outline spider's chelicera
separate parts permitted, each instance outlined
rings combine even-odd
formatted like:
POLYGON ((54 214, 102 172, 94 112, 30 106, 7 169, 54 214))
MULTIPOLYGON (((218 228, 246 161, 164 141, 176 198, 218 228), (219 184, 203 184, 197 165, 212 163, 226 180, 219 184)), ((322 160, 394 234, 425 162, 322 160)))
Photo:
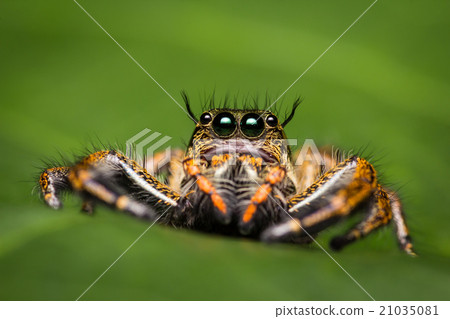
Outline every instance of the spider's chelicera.
MULTIPOLYGON (((292 118, 299 101, 295 102, 289 117, 282 123, 270 111, 214 108, 202 113, 198 121, 191 111, 187 97, 185 100, 187 109, 195 123, 195 129, 186 151, 172 150, 170 163, 161 167, 156 173, 166 177, 158 179, 147 172, 144 166, 115 150, 104 150, 93 153, 71 167, 56 167, 47 169, 41 174, 39 182, 45 202, 54 209, 61 208, 60 194, 64 191, 73 191, 83 198, 83 211, 92 212, 96 203, 102 203, 135 216, 152 220, 165 224, 213 233, 256 238, 269 242, 308 243, 320 232, 356 211, 365 211, 364 219, 340 237, 333 238, 330 244, 333 249, 340 249, 394 220, 397 238, 401 248, 409 254, 414 255, 413 249, 400 202, 396 194, 378 183, 375 168, 366 160, 358 156, 340 160, 326 149, 322 150, 323 162, 306 161, 295 167, 289 146, 286 142, 284 127, 292 118)), ((156 165, 160 156, 156 155, 149 161, 156 165)))

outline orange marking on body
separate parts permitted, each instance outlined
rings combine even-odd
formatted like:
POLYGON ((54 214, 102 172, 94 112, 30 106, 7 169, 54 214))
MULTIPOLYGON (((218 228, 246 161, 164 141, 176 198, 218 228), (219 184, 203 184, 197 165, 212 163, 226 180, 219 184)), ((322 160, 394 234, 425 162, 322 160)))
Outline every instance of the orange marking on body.
POLYGON ((188 192, 187 192, 185 196, 185 197, 189 197, 191 194, 196 193, 194 192, 196 191, 192 190, 188 192))
POLYGON ((239 160, 239 161, 248 163, 254 167, 261 167, 263 162, 262 158, 258 157, 256 157, 256 158, 250 155, 242 155, 238 158, 239 160))
POLYGON ((116 197, 113 193, 112 193, 106 188, 102 185, 97 185, 94 187, 87 187, 86 189, 89 193, 93 194, 97 197, 109 204, 114 204, 116 197))
POLYGON ((271 185, 267 184, 262 184, 258 189, 252 197, 251 199, 251 203, 247 208, 244 213, 243 217, 243 221, 246 222, 250 221, 255 213, 257 209, 257 205, 267 200, 267 198, 272 189, 271 185))
POLYGON ((300 232, 302 229, 301 223, 299 219, 295 218, 294 218, 290 221, 289 222, 290 228, 292 232, 300 232))
MULTIPOLYGON (((277 183, 281 182, 284 178, 286 173, 284 168, 278 166, 273 168, 272 168, 266 176, 265 183, 260 186, 252 197, 251 202, 245 211, 243 217, 243 221, 247 222, 251 220, 257 209, 257 205, 261 204, 267 200, 268 196, 272 191, 272 186, 277 183)), ((257 159, 252 158, 252 164, 258 164, 257 159)))
POLYGON ((218 162, 219 164, 220 158, 218 155, 214 155, 211 160, 212 167, 213 166, 217 166, 218 162))
POLYGON ((264 184, 260 186, 253 196, 251 200, 252 200, 252 203, 255 203, 259 204, 267 200, 267 198, 272 189, 271 185, 267 184, 264 184))
POLYGON ((40 184, 42 189, 45 190, 48 188, 48 173, 45 172, 41 175, 40 180, 40 184))
POLYGON ((218 195, 215 189, 211 183, 207 178, 203 176, 199 176, 198 181, 197 179, 197 184, 201 191, 210 195, 211 200, 216 208, 224 214, 228 213, 227 212, 226 204, 225 203, 219 194, 218 195))
POLYGON ((189 165, 188 170, 187 169, 189 175, 194 176, 200 173, 200 170, 198 166, 190 166, 189 165))
POLYGON ((224 154, 222 155, 214 155, 211 160, 211 165, 214 167, 219 166, 223 164, 227 161, 228 161, 231 156, 230 154, 224 154))
POLYGON ((271 184, 273 185, 280 182, 284 179, 285 175, 285 171, 283 168, 279 167, 274 167, 268 174, 266 177, 266 181, 271 184))
POLYGON ((51 199, 52 195, 51 193, 47 193, 49 194, 45 194, 44 197, 45 200, 48 201, 51 199))
POLYGON ((81 190, 82 186, 82 182, 81 181, 78 177, 74 171, 72 171, 69 175, 68 177, 74 189, 79 190, 81 190))
POLYGON ((122 195, 118 197, 116 201, 116 207, 121 210, 123 210, 128 206, 129 200, 127 196, 126 195, 122 195))
POLYGON ((184 162, 184 168, 190 176, 195 176, 198 174, 200 174, 200 170, 198 166, 194 164, 194 163, 193 159, 187 160, 189 161, 184 162))
POLYGON ((85 170, 81 170, 78 174, 78 178, 83 182, 90 179, 91 177, 90 173, 89 172, 85 170))
POLYGON ((211 183, 207 178, 203 176, 199 176, 198 181, 197 179, 197 184, 200 189, 201 190, 206 193, 208 194, 212 194, 215 190, 211 183))
POLYGON ((244 213, 243 217, 243 221, 246 222, 250 221, 251 220, 253 216, 256 211, 257 206, 255 204, 251 203, 247 208, 244 213))
POLYGON ((220 195, 219 195, 214 191, 211 196, 211 200, 212 200, 214 206, 220 211, 224 214, 228 213, 227 212, 226 205, 220 195))

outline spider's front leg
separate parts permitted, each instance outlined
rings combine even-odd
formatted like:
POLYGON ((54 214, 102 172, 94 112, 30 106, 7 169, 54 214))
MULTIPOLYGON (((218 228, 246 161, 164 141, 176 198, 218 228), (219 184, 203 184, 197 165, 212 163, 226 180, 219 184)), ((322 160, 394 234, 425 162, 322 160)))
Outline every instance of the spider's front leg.
MULTIPOLYGON (((39 182, 44 201, 50 207, 54 209, 60 209, 62 205, 60 197, 63 192, 73 191, 71 185, 68 179, 68 177, 71 167, 53 167, 45 170, 40 176, 39 182)), ((87 213, 91 214, 94 209, 94 201, 86 199, 83 202, 81 210, 87 213)))
POLYGON ((62 204, 60 200, 60 196, 62 192, 71 190, 71 187, 67 177, 70 170, 70 167, 55 167, 47 169, 40 175, 39 182, 44 200, 48 206, 54 209, 58 209, 61 208, 62 204))
POLYGON ((359 157, 352 157, 339 164, 325 174, 303 192, 293 197, 289 202, 289 214, 292 218, 265 231, 262 236, 265 241, 291 241, 295 238, 315 234, 340 220, 351 213, 360 205, 368 202, 369 212, 364 220, 344 235, 334 238, 331 243, 332 248, 339 249, 352 242, 367 235, 374 230, 388 223, 392 218, 394 210, 397 229, 397 237, 402 249, 410 254, 414 254, 412 248, 407 229, 398 200, 392 194, 388 194, 377 182, 376 173, 371 164, 359 157))
POLYGON ((400 248, 408 254, 412 256, 416 256, 409 234, 409 230, 406 224, 402 209, 401 204, 396 194, 390 191, 383 189, 379 183, 377 189, 369 200, 368 208, 368 212, 364 220, 357 224, 343 235, 335 237, 331 240, 330 245, 334 250, 338 250, 355 241, 366 236, 373 231, 387 224, 393 219, 395 224, 397 238, 400 248))
POLYGON ((91 207, 93 201, 99 201, 107 205, 139 217, 154 219, 171 208, 179 205, 180 195, 175 192, 152 176, 143 168, 134 161, 115 151, 101 151, 89 155, 72 168, 59 168, 46 170, 41 176, 40 182, 45 201, 53 208, 57 208, 61 205, 58 196, 59 192, 64 189, 69 189, 80 193, 85 199, 85 206, 91 207))

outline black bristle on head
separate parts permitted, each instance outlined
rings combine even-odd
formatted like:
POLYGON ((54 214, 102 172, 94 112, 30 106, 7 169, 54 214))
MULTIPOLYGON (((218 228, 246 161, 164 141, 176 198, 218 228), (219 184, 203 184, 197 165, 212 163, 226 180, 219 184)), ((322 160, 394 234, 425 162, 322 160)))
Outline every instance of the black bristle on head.
POLYGON ((290 114, 282 124, 283 129, 290 121, 291 121, 295 114, 295 112, 297 108, 300 104, 302 102, 301 98, 297 98, 294 102, 292 107, 291 112, 290 114))
MULTIPOLYGON (((234 110, 255 111, 264 111, 271 109, 274 114, 278 114, 280 112, 280 108, 279 104, 283 105, 283 100, 272 102, 269 94, 267 90, 263 99, 258 94, 252 95, 248 93, 244 94, 237 93, 232 96, 228 93, 221 99, 217 99, 214 89, 213 92, 209 94, 203 93, 203 96, 200 96, 203 111, 207 111, 213 109, 228 111, 234 110)), ((293 117, 296 109, 302 101, 301 98, 297 98, 294 102, 290 114, 286 115, 286 119, 282 125, 286 125, 293 117)), ((189 112, 189 102, 184 92, 182 93, 189 112)))
POLYGON ((208 105, 209 103, 209 108, 214 108, 215 106, 215 88, 209 98, 208 105))
POLYGON ((196 117, 192 111, 190 105, 189 99, 185 91, 182 91, 181 94, 182 97, 186 107, 186 109, 190 118, 195 122, 193 123, 197 123, 198 121, 196 117))
POLYGON ((230 108, 229 104, 229 100, 230 98, 228 93, 226 94, 225 95, 223 99, 223 102, 221 103, 223 106, 228 108, 229 106, 230 108))

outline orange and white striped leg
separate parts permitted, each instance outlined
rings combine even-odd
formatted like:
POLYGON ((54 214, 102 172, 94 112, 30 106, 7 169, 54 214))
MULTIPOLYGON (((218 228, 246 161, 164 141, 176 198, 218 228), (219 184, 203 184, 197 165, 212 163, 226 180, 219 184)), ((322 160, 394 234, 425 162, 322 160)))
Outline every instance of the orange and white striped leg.
POLYGON ((78 192, 85 197, 85 203, 90 203, 90 207, 94 201, 99 201, 115 208, 119 210, 127 212, 137 217, 146 218, 154 220, 160 214, 169 209, 178 205, 179 195, 172 191, 166 186, 147 173, 145 169, 140 166, 134 161, 115 151, 101 151, 92 154, 83 159, 82 161, 70 169, 68 176, 69 181, 73 190, 78 192), (117 181, 124 177, 128 179, 133 189, 129 194, 125 194, 119 191, 120 184, 114 185, 113 181, 117 181))
POLYGON ((286 216, 286 221, 276 225, 263 232, 262 239, 266 241, 290 241, 293 235, 300 236, 314 235, 324 229, 340 220, 343 217, 348 215, 360 204, 366 201, 376 189, 377 185, 377 180, 375 171, 372 166, 364 159, 357 157, 353 157, 341 163, 331 170, 326 173, 316 182, 309 187, 302 193, 293 197, 289 202, 289 210, 287 211, 292 218, 286 216))

